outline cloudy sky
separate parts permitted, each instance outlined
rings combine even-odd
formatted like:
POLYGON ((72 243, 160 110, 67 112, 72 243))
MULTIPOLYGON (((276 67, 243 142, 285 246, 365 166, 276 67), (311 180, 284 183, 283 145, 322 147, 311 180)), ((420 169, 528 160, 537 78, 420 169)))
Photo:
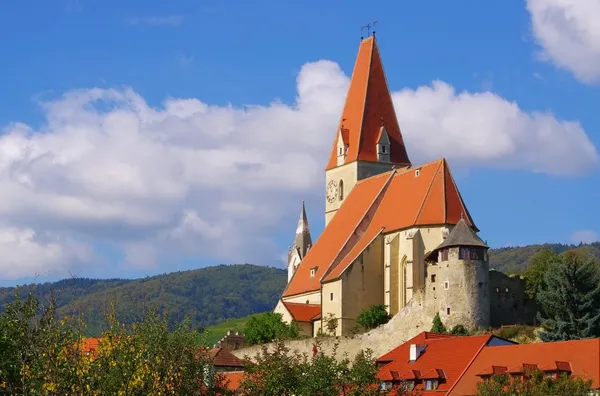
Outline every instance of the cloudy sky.
POLYGON ((218 264, 247 262, 281 266, 294 232, 301 201, 305 199, 313 237, 323 230, 324 168, 335 133, 359 43, 361 26, 377 19, 377 36, 389 83, 411 160, 416 164, 446 157, 483 238, 493 247, 548 242, 578 243, 597 240, 600 232, 600 110, 600 0, 462 1, 458 3, 438 0, 402 1, 316 1, 294 2, 265 1, 51 0, 7 0, 0 3, 0 285, 70 277, 135 277, 218 264))

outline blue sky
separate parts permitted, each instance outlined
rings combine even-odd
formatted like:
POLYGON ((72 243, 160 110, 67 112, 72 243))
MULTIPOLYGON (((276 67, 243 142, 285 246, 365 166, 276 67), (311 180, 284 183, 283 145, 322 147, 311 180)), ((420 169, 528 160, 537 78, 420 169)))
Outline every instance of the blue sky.
POLYGON ((593 0, 567 5, 562 0, 488 1, 466 0, 460 3, 426 0, 415 2, 382 1, 375 4, 352 1, 307 2, 177 1, 20 0, 0 2, 0 197, 0 250, 0 285, 69 277, 135 277, 220 263, 247 262, 280 266, 293 237, 301 200, 306 200, 311 229, 316 236, 323 228, 324 169, 357 51, 362 25, 375 20, 379 46, 408 149, 414 163, 447 157, 459 188, 484 238, 493 247, 550 242, 588 242, 597 239, 600 195, 599 148, 600 58, 600 5, 593 0))

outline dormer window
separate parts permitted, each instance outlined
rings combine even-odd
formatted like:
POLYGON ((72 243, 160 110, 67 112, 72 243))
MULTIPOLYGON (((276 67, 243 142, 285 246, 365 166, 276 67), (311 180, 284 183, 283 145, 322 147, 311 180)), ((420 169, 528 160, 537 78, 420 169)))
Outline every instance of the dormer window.
POLYGON ((313 278, 316 274, 316 270, 317 272, 318 267, 314 267, 310 269, 310 277, 313 278))
POLYGON ((386 146, 384 145, 382 145, 382 153, 386 153, 386 146))
POLYGON ((416 169, 415 172, 415 177, 421 176, 420 175, 421 169, 416 169))

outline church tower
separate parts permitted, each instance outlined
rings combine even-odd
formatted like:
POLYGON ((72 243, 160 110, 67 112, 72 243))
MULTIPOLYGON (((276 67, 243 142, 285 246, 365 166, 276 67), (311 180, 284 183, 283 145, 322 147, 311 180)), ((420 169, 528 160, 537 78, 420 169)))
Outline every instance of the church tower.
POLYGON ((373 35, 361 41, 350 83, 341 119, 338 126, 329 160, 326 167, 326 183, 325 224, 329 223, 349 193, 359 180, 400 167, 407 167, 411 165, 401 133, 391 96, 387 83, 375 36, 373 35))
POLYGON ((305 256, 312 244, 304 202, 302 202, 301 210, 293 246, 292 244, 288 252, 288 284, 301 261, 305 256))

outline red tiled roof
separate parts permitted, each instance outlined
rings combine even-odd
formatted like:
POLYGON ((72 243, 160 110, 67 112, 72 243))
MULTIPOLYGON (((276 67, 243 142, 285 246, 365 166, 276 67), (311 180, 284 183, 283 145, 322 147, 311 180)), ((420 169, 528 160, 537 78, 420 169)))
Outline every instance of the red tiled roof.
POLYGON ((521 368, 516 371, 522 371, 524 365, 535 365, 543 370, 570 370, 572 375, 593 380, 592 388, 596 389, 600 388, 600 339, 594 339, 554 342, 486 347, 480 352, 449 394, 454 395, 471 395, 476 393, 476 384, 481 380, 479 376, 486 372, 490 372, 493 366, 509 368, 511 372, 515 368, 521 368))
POLYGON ((227 384, 227 389, 231 391, 236 391, 240 386, 240 384, 244 378, 245 372, 241 371, 236 371, 238 372, 226 372, 220 373, 223 375, 224 379, 227 384))
MULTIPOLYGON (((396 115, 375 37, 371 36, 361 41, 338 130, 342 130, 343 141, 349 145, 346 157, 346 163, 359 160, 364 161, 377 161, 376 145, 383 122, 389 136, 391 163, 410 165, 410 161, 408 157, 396 115)), ((331 154, 326 169, 331 169, 337 166, 337 143, 338 135, 336 134, 331 154)))
POLYGON ((220 348, 214 348, 209 351, 210 356, 213 360, 213 365, 223 367, 236 367, 243 368, 245 364, 238 358, 226 349, 220 348))
MULTIPOLYGON (((456 382, 477 353, 486 345, 493 335, 468 336, 454 336, 448 335, 436 336, 423 332, 376 360, 381 363, 391 361, 379 369, 378 377, 385 381, 390 381, 395 379, 392 372, 403 373, 399 379, 408 379, 417 378, 426 379, 443 378, 435 392, 447 392, 456 382), (415 362, 409 362, 410 344, 415 344, 426 347, 415 362), (411 377, 404 375, 412 372, 420 374, 411 377)), ((429 394, 420 388, 422 394, 429 394)))
POLYGON ((296 322, 309 322, 314 319, 321 314, 321 306, 317 304, 311 304, 293 303, 282 301, 283 304, 296 322))
POLYGON ((380 233, 387 233, 416 226, 457 224, 463 214, 467 225, 476 228, 454 182, 445 158, 415 168, 394 170, 362 180, 351 190, 346 199, 302 261, 283 294, 284 297, 320 290, 321 283, 337 279, 345 270, 380 233), (318 266, 315 276, 310 277, 310 269, 318 266), (415 175, 418 168, 419 176, 415 175), (403 202, 400 207, 397 202, 403 202))

